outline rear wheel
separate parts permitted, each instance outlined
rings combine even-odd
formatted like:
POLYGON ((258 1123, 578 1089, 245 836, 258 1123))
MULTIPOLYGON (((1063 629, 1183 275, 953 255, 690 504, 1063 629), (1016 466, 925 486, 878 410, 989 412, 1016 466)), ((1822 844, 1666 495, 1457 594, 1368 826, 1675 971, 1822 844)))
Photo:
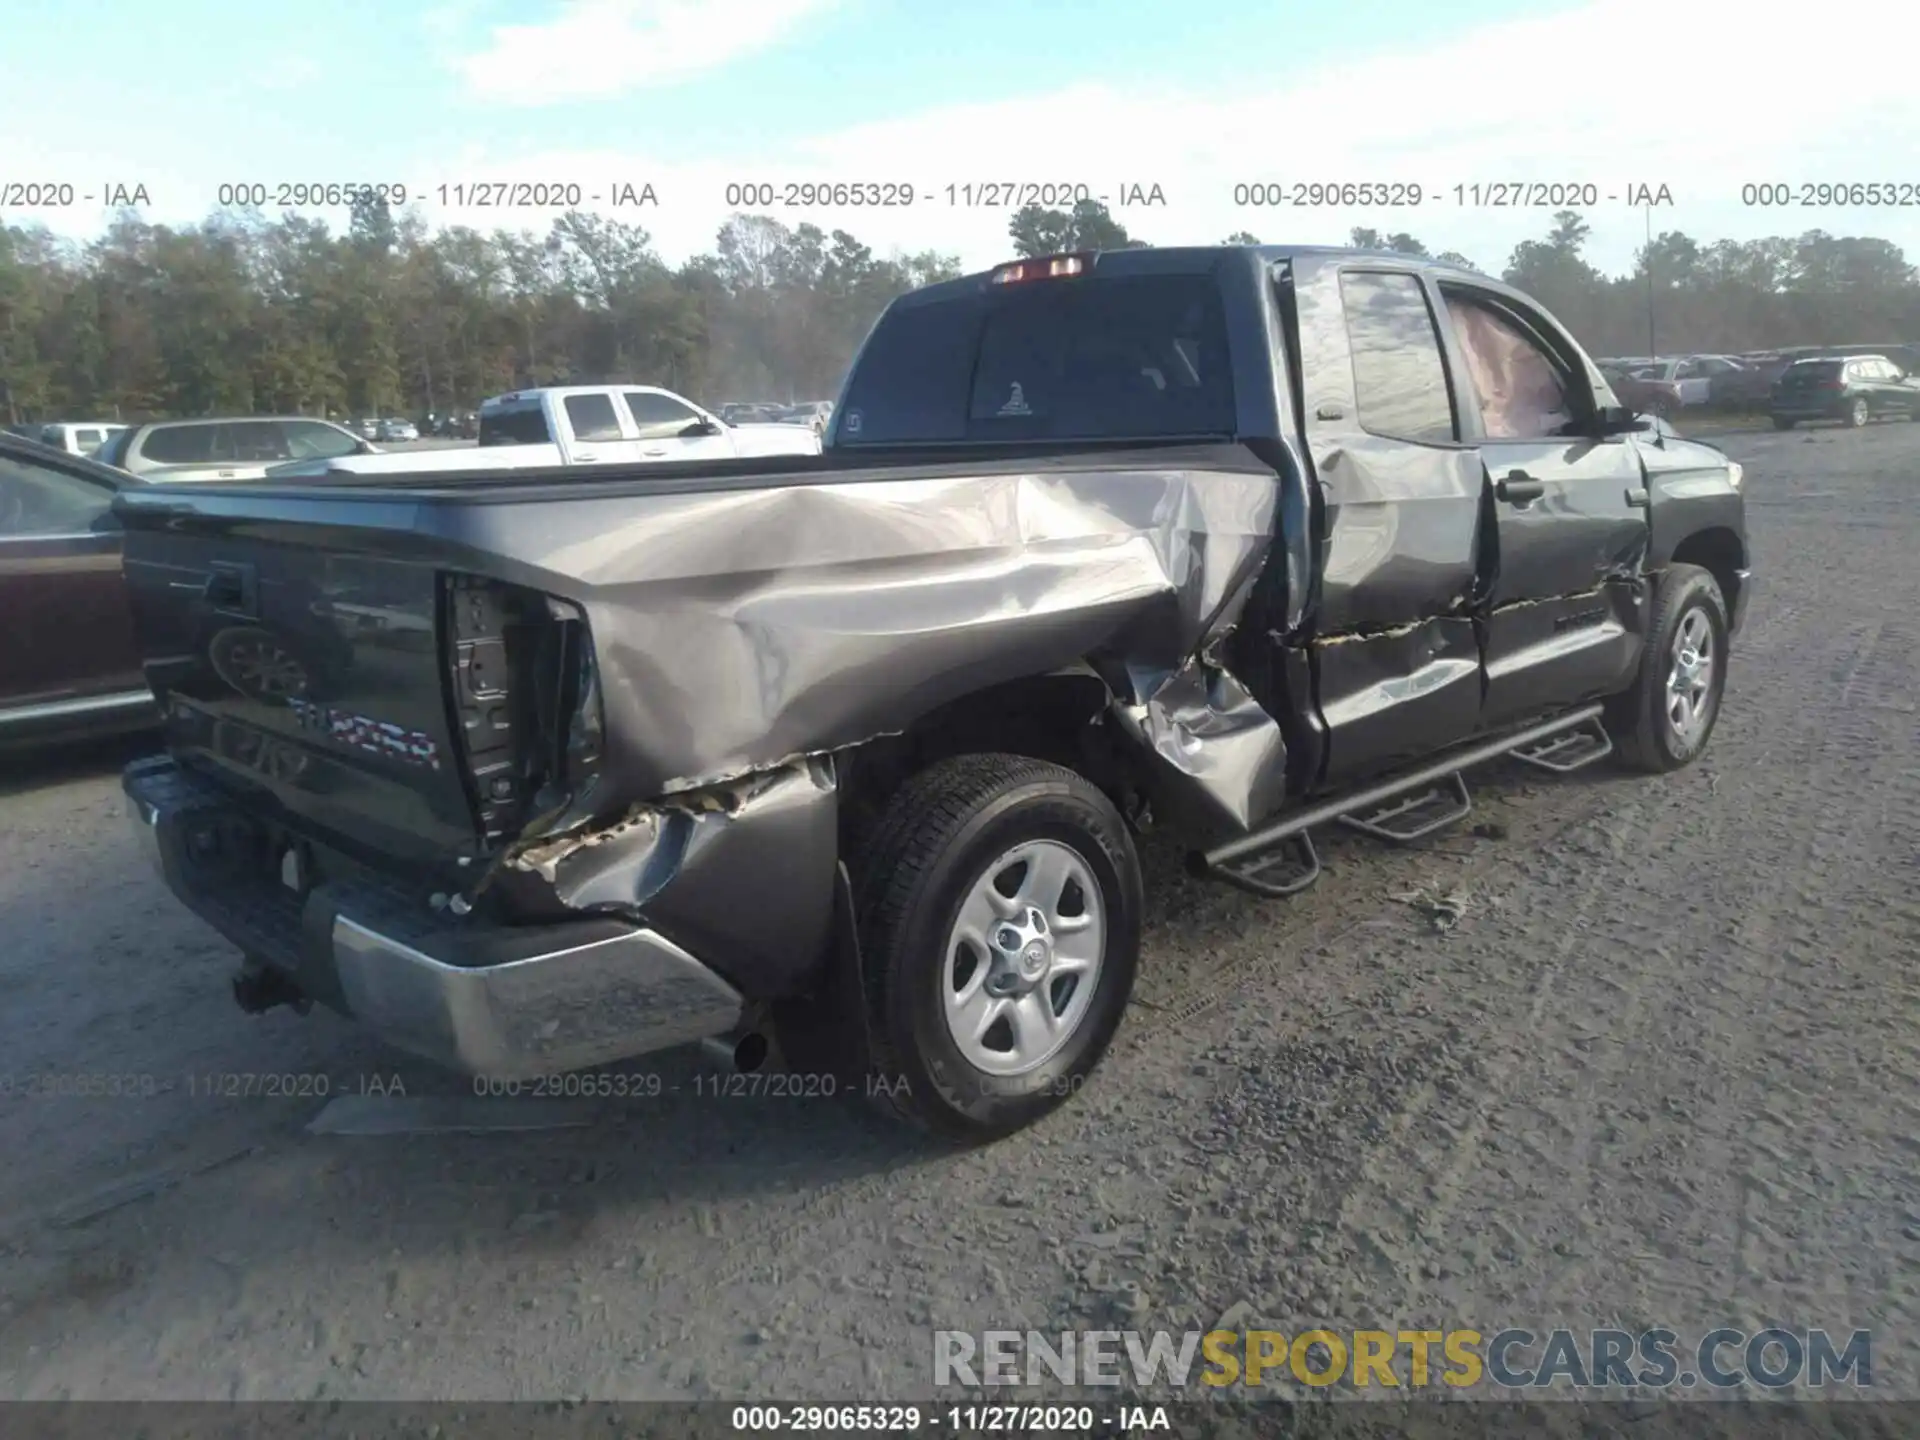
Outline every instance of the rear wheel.
POLYGON ((1851 404, 1846 416, 1847 422, 1852 428, 1861 428, 1867 425, 1871 417, 1871 412, 1867 401, 1863 398, 1856 398, 1851 404))
POLYGON ((1076 1093, 1110 1046, 1134 985, 1142 907, 1139 865, 1123 818, 1100 790, 1070 769, 1024 757, 992 754, 955 757, 930 767, 903 786, 868 839, 856 871, 856 893, 875 1074, 868 1087, 889 1109, 937 1133, 968 1141, 991 1140, 1033 1123, 1076 1093))
POLYGON ((1775 429, 1785 431, 1793 429, 1796 423, 1794 419, 1782 416, 1774 416, 1771 421, 1775 429))
POLYGON ((1710 572, 1695 566, 1675 564, 1661 574, 1654 598, 1647 644, 1636 685, 1610 703, 1607 723, 1624 764, 1648 773, 1666 773, 1689 765, 1704 750, 1717 719, 1725 684, 1728 638, 1727 612, 1720 588, 1710 572))

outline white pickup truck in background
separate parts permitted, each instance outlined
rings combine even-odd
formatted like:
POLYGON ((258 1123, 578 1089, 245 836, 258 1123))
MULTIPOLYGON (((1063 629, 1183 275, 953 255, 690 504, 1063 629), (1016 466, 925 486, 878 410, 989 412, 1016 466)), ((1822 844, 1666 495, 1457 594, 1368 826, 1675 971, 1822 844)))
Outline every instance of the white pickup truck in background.
POLYGON ((479 409, 478 446, 300 461, 273 467, 268 473, 278 479, 337 473, 543 467, 617 463, 689 461, 821 453, 821 437, 808 427, 789 424, 730 425, 683 397, 661 388, 633 385, 600 385, 526 389, 487 399, 479 409))

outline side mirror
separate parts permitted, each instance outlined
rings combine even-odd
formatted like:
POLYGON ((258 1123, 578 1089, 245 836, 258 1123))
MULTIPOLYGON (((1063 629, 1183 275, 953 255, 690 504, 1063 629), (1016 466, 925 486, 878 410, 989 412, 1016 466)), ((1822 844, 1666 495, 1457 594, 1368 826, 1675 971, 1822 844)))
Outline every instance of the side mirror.
POLYGON ((689 424, 678 434, 685 438, 695 438, 713 436, 721 434, 723 428, 719 422, 707 419, 700 419, 689 424))
POLYGON ((1595 416, 1595 433, 1604 438, 1629 433, 1644 432, 1654 427, 1643 417, 1626 406, 1606 406, 1598 409, 1595 416))

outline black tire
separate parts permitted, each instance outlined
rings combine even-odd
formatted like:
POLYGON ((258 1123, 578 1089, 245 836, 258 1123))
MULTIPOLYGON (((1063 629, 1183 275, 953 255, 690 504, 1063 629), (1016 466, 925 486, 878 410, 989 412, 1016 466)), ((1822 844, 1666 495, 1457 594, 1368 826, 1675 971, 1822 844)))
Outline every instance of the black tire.
POLYGON ((1785 431, 1793 429, 1797 422, 1791 418, 1779 416, 1774 416, 1772 420, 1773 427, 1777 430, 1785 431))
POLYGON ((938 1135, 972 1144, 998 1138, 1035 1122, 1077 1092, 1111 1045, 1131 994, 1137 963, 1143 901, 1139 864, 1128 829, 1113 803, 1084 777, 1055 764, 1002 753, 958 756, 928 767, 900 789, 869 836, 852 871, 874 1062, 868 1091, 884 1108, 938 1135), (1027 1074, 1001 1076, 977 1067, 962 1054, 947 1025, 942 992, 947 972, 945 946, 966 898, 996 860, 1018 844, 1052 840, 1074 851, 1099 890, 1107 931, 1091 1000, 1060 1050, 1027 1074))
POLYGON ((1856 399, 1851 403, 1843 422, 1852 428, 1861 428, 1870 423, 1871 417, 1870 407, 1865 399, 1856 399))
POLYGON ((1646 773, 1669 773, 1689 764, 1703 752, 1717 723, 1726 681, 1728 654, 1727 610, 1720 588, 1710 572, 1692 565, 1670 565, 1658 580, 1651 611, 1647 645, 1635 686, 1610 702, 1606 719, 1619 756, 1626 767, 1646 773), (1679 733, 1667 710, 1668 688, 1676 642, 1690 615, 1702 615, 1712 641, 1712 661, 1705 700, 1705 724, 1690 736, 1679 733))

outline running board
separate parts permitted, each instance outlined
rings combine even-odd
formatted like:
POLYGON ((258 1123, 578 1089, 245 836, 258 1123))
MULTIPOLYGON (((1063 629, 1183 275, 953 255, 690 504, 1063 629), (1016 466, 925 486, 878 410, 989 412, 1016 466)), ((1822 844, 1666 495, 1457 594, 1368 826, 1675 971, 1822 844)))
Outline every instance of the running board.
POLYGON ((1555 774, 1566 774, 1586 767, 1612 754, 1615 748, 1611 738, 1600 721, 1593 721, 1574 729, 1515 749, 1510 753, 1515 760, 1555 774))
POLYGON ((1463 777, 1456 771, 1438 784, 1416 792, 1407 797, 1386 802, 1362 814, 1343 814, 1337 817, 1340 824, 1385 843, 1405 845, 1426 837, 1467 817, 1472 811, 1472 801, 1463 777))
MULTIPOLYGON (((1603 711, 1597 704, 1501 737, 1459 749, 1406 774, 1303 808, 1243 837, 1189 857, 1189 869, 1266 898, 1284 898, 1304 891, 1320 877, 1321 865, 1309 833, 1314 827, 1335 821, 1390 843, 1405 844, 1458 821, 1471 811, 1471 800, 1460 772, 1479 764, 1524 751, 1538 756, 1549 741, 1579 733, 1588 747, 1603 711)), ((1565 751, 1548 751, 1548 758, 1568 770, 1565 751)))

